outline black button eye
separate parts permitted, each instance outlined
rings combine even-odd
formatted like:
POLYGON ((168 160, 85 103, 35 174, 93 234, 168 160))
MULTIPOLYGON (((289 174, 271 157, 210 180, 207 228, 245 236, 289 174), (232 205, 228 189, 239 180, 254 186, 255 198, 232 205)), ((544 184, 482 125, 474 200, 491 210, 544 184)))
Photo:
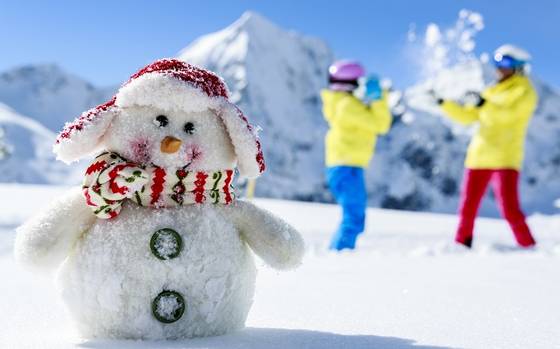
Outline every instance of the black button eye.
POLYGON ((154 120, 154 124, 159 127, 165 127, 167 126, 169 122, 167 117, 164 115, 158 115, 154 120))
POLYGON ((184 126, 184 131, 188 134, 193 134, 195 130, 195 127, 193 123, 191 122, 187 122, 184 126))

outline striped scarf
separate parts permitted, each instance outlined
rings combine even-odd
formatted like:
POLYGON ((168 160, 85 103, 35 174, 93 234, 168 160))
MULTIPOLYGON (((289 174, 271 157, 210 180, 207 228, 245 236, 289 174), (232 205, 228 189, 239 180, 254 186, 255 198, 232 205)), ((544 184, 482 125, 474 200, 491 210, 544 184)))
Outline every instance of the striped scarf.
POLYGON ((233 191, 232 182, 234 171, 230 169, 210 172, 190 171, 181 168, 171 170, 152 165, 145 166, 130 162, 114 152, 104 152, 95 158, 86 171, 82 189, 88 206, 90 206, 97 217, 104 219, 114 218, 119 214, 124 200, 129 199, 141 206, 158 208, 207 203, 218 204, 230 204, 235 198, 233 191))

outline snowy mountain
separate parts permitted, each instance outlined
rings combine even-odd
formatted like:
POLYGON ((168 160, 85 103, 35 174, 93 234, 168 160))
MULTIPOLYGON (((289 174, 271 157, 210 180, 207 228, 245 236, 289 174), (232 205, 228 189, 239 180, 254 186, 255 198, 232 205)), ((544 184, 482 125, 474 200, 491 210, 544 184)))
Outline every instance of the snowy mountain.
POLYGON ((51 150, 55 138, 55 134, 33 119, 21 115, 0 102, 0 128, 4 133, 4 142, 8 151, 8 155, 0 160, 0 171, 2 182, 41 183, 50 183, 50 184, 75 182, 80 181, 74 172, 75 167, 70 167, 56 160, 51 150))
POLYGON ((51 64, 43 65, 29 65, 18 67, 0 74, 0 102, 8 105, 22 114, 31 117, 52 131, 57 132, 61 130, 65 122, 69 121, 78 116, 81 112, 105 101, 114 91, 113 87, 103 89, 97 88, 80 78, 66 72, 56 65, 51 64))
MULTIPOLYGON (((285 31, 258 14, 246 13, 236 22, 224 30, 200 38, 179 53, 179 58, 208 68, 224 76, 232 91, 233 98, 262 129, 263 143, 268 164, 268 173, 257 183, 257 194, 263 196, 325 201, 331 200, 323 185, 323 138, 326 127, 321 115, 318 91, 324 86, 327 68, 332 56, 327 45, 319 40, 305 37, 291 31, 285 31)), ((429 79, 402 92, 403 98, 400 104, 406 106, 406 112, 394 109, 396 117, 390 134, 379 139, 377 154, 368 173, 369 201, 371 205, 389 208, 451 212, 456 210, 463 168, 463 160, 471 130, 465 130, 442 117, 436 106, 421 100, 427 98, 426 92, 432 87, 448 98, 460 99, 467 90, 480 90, 494 80, 492 69, 472 54, 475 44, 475 35, 485 27, 481 15, 464 9, 460 14, 456 24, 443 35, 436 24, 429 25, 424 40, 422 53, 427 66, 419 67, 429 79)), ((560 148, 557 143, 560 124, 557 120, 560 110, 560 96, 545 84, 535 81, 540 97, 540 103, 529 132, 526 165, 522 184, 524 207, 530 212, 538 211, 549 212, 553 210, 553 198, 560 197, 560 188, 551 190, 546 185, 560 170, 560 148)), ((481 212, 491 216, 499 214, 491 201, 485 200, 481 212)))
POLYGON ((326 128, 321 112, 319 93, 327 81, 327 69, 333 57, 331 51, 323 41, 284 30, 256 13, 248 12, 233 24, 221 31, 201 37, 179 53, 180 59, 208 68, 223 76, 231 90, 232 98, 245 112, 253 123, 263 128, 261 134, 268 169, 265 175, 257 181, 256 195, 309 200, 324 200, 322 172, 323 162, 323 138, 326 128))
POLYGON ((0 128, 0 160, 5 159, 10 153, 10 147, 7 143, 5 139, 5 132, 3 128, 0 128))
MULTIPOLYGON (((237 21, 221 31, 203 36, 182 50, 178 56, 183 60, 209 68, 224 77, 230 88, 233 101, 239 104, 253 122, 262 128, 261 134, 268 170, 257 182, 256 190, 257 196, 319 201, 333 201, 324 185, 323 139, 327 126, 322 117, 319 92, 326 84, 327 67, 334 58, 326 42, 283 29, 256 13, 247 12, 237 21)), ((391 97, 399 102, 392 112, 396 115, 390 134, 379 139, 376 155, 368 172, 369 203, 374 206, 400 209, 451 212, 456 210, 463 168, 463 158, 472 129, 463 129, 442 116, 427 94, 428 89, 433 89, 446 98, 461 99, 466 90, 480 90, 494 82, 494 76, 486 55, 474 56, 476 34, 485 28, 481 14, 463 10, 452 28, 442 28, 431 22, 423 35, 409 33, 409 37, 416 38, 411 56, 417 57, 421 83, 401 91, 394 91, 391 97)), ((23 67, 0 74, 0 100, 21 114, 27 115, 57 133, 65 121, 69 121, 83 111, 107 99, 116 88, 99 89, 53 65, 23 67)), ((549 185, 556 181, 560 172, 560 95, 545 83, 534 79, 540 98, 538 108, 531 123, 527 140, 526 157, 521 186, 523 206, 527 212, 557 212, 552 202, 560 197, 560 186, 549 185)), ((486 199, 480 211, 486 215, 498 215, 493 201, 486 199)), ((10 135, 7 127, 5 133, 12 148, 20 148, 19 140, 10 135)), ((20 181, 17 177, 2 171, 0 181, 20 181)), ((36 151, 43 152, 50 151, 50 145, 36 151)))

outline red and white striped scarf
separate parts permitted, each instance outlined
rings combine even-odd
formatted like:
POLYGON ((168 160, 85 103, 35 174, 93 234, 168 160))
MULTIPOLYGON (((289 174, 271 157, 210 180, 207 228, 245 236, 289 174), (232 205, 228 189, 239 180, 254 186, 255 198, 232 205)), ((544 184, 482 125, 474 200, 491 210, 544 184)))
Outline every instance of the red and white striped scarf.
POLYGON ((230 204, 235 198, 232 185, 234 170, 230 169, 206 172, 196 171, 188 171, 184 169, 165 169, 154 165, 144 166, 130 162, 114 152, 104 152, 95 158, 91 165, 87 168, 83 184, 83 192, 87 205, 91 207, 97 217, 104 219, 116 217, 120 211, 124 200, 128 198, 139 205, 158 208, 207 203, 218 204, 230 204))

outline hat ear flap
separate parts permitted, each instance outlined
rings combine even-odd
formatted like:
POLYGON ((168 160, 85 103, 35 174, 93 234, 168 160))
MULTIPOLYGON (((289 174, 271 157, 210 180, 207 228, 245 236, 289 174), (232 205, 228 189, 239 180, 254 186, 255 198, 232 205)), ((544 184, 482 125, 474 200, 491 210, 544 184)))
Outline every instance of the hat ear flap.
POLYGON ((224 124, 232 142, 238 163, 237 165, 239 172, 242 177, 252 178, 257 177, 265 171, 265 164, 260 142, 256 133, 256 131, 239 108, 229 102, 225 102, 222 107, 218 112, 224 124))
POLYGON ((52 149, 59 159, 67 163, 75 161, 95 151, 99 146, 102 138, 109 127, 113 119, 118 112, 118 108, 115 106, 114 99, 108 102, 91 109, 83 113, 71 123, 67 123, 62 131, 58 136, 55 144, 52 149))

